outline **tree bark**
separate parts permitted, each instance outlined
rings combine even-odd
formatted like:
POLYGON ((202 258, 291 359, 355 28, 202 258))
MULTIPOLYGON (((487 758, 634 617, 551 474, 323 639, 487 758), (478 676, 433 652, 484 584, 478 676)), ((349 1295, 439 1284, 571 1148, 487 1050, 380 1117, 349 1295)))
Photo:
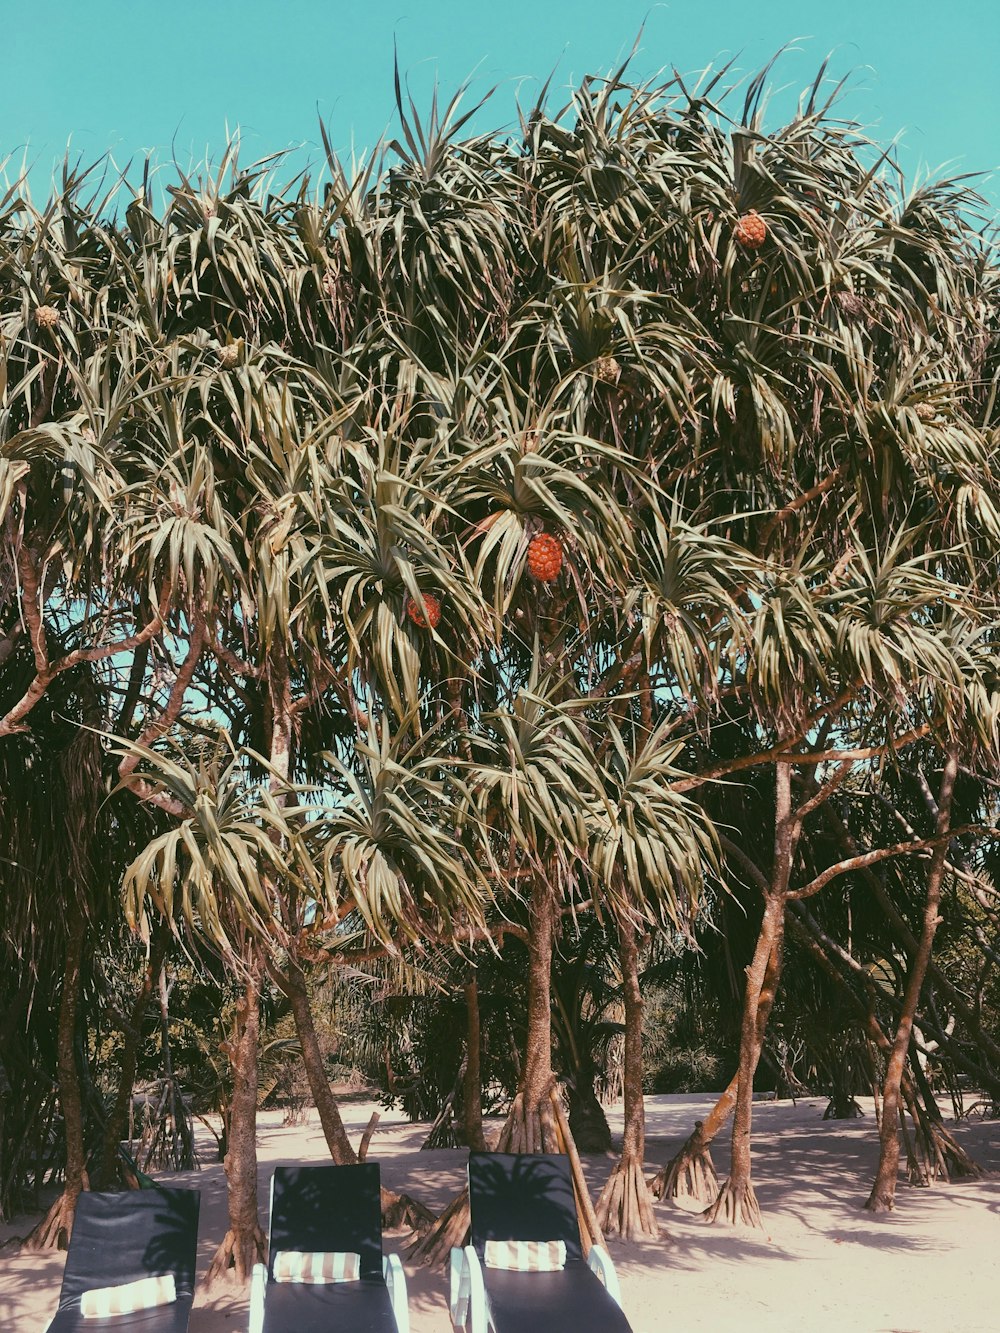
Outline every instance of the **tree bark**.
MULTIPOLYGON (((545 878, 535 879, 530 899, 528 939, 529 965, 527 1012, 527 1041, 519 1088, 497 1144, 497 1151, 514 1153, 559 1152, 570 1147, 568 1123, 564 1133, 560 1133, 551 1095, 553 1089, 551 1022, 551 968, 557 908, 553 889, 545 878)), ((410 1257, 433 1265, 446 1263, 452 1247, 464 1245, 469 1231, 469 1195, 465 1189, 448 1207, 431 1230, 410 1250, 410 1257)))
MULTIPOLYGON (((526 1050, 519 1091, 526 1115, 529 1110, 536 1114, 547 1097, 552 1078, 551 995, 551 975, 555 916, 555 903, 552 889, 545 880, 539 879, 534 886, 529 906, 529 964, 526 1050)), ((536 1151, 536 1136, 533 1125, 531 1130, 525 1129, 532 1142, 522 1150, 536 1151)))
POLYGON ((606 1236, 618 1234, 629 1241, 659 1234, 653 1211, 650 1194, 643 1175, 645 1136, 644 1104, 642 1086, 643 1071, 642 1028, 643 1004, 639 982, 638 947, 635 927, 630 920, 622 919, 618 926, 625 1015, 624 1085, 624 1128, 621 1159, 605 1186, 596 1204, 597 1218, 606 1236))
POLYGON ((68 1248, 78 1196, 89 1184, 86 1170, 82 1095, 79 1072, 76 1061, 76 1030, 82 980, 83 957, 86 934, 86 918, 81 906, 74 903, 67 940, 65 974, 60 1003, 57 1044, 57 1058, 60 1103, 63 1115, 66 1143, 66 1168, 64 1189, 44 1218, 29 1235, 25 1243, 26 1249, 68 1248))
POLYGON ((257 1183, 256 1126, 261 969, 256 945, 251 944, 247 951, 248 972, 244 994, 237 1008, 237 1032, 229 1051, 232 1064, 233 1080, 228 1146, 224 1164, 228 1188, 229 1228, 209 1267, 208 1280, 213 1281, 232 1271, 238 1283, 249 1280, 253 1266, 264 1254, 265 1238, 259 1225, 257 1183))
POLYGON ((583 1053, 577 1062, 572 1080, 566 1084, 569 1120, 575 1140, 582 1151, 598 1153, 610 1152, 612 1141, 610 1126, 596 1090, 597 1066, 587 1053, 583 1053))
POLYGON ((761 1226, 759 1209, 751 1180, 751 1139, 753 1082, 763 1042, 763 1024, 758 1021, 764 979, 772 950, 780 954, 783 934, 784 902, 781 896, 768 897, 753 961, 748 969, 734 1115, 730 1174, 715 1200, 704 1213, 706 1220, 761 1226))
MULTIPOLYGON (((977 1047, 989 1064, 1000 1065, 1000 1045, 983 1030, 979 1011, 967 1001, 963 994, 935 963, 932 956, 928 964, 927 974, 958 1017, 967 1027, 977 1047)), ((917 953, 918 941, 888 894, 880 877, 869 868, 865 868, 860 872, 871 888, 899 944, 909 954, 917 953)), ((826 810, 827 821, 847 850, 852 854, 857 853, 857 846, 834 811, 826 810)), ((989 1072, 970 1068, 965 1071, 978 1078, 989 1072)), ((993 1090, 1000 1095, 1000 1083, 995 1083, 993 1090)), ((957 1062, 962 1058, 955 1050, 953 1055, 957 1062)))
POLYGON ((463 1140, 471 1150, 484 1150, 486 1145, 483 1127, 481 1058, 481 1023, 477 980, 474 974, 466 983, 464 990, 467 1020, 466 1062, 463 1089, 463 1140))
POLYGON ((776 975, 780 975, 786 898, 801 822, 791 803, 791 765, 777 764, 776 769, 775 845, 771 885, 765 896, 764 912, 753 961, 748 969, 742 1021, 737 1094, 733 1125, 730 1175, 713 1204, 703 1214, 706 1220, 761 1226, 760 1213, 751 1178, 751 1141, 753 1082, 760 1056, 770 1003, 761 1013, 761 1002, 771 954, 776 954, 776 975))
MULTIPOLYGON (((921 934, 911 963, 895 1037, 888 1058, 882 1096, 882 1114, 880 1128, 880 1156, 876 1177, 864 1209, 877 1213, 891 1211, 894 1205, 899 1163, 900 1089, 918 1001, 928 966, 939 918, 942 885, 947 858, 948 844, 942 840, 935 848, 931 859, 921 934)), ((938 810, 935 822, 935 836, 942 839, 949 829, 955 780, 958 770, 958 749, 954 747, 947 754, 938 799, 938 810)))
POLYGON ((304 976, 300 967, 294 958, 290 958, 286 974, 283 979, 283 987, 289 999, 300 1045, 303 1064, 331 1158, 337 1166, 357 1163, 357 1155, 348 1138, 336 1100, 329 1086, 313 1018, 304 976))
POLYGON ((155 978, 159 975, 170 938, 169 926, 162 922, 154 930, 150 943, 150 951, 140 987, 133 1004, 125 1037, 121 1063, 121 1070, 115 1102, 106 1126, 98 1177, 100 1186, 107 1188, 116 1177, 119 1147, 125 1133, 135 1080, 135 1075, 142 1038, 143 1019, 148 1007, 155 978))
MULTIPOLYGON (((653 1198, 692 1198, 707 1205, 713 1203, 719 1192, 719 1181, 711 1156, 710 1145, 727 1123, 736 1105, 740 1074, 738 1069, 704 1121, 697 1121, 693 1131, 680 1150, 649 1183, 653 1198)), ((773 951, 769 957, 757 1012, 758 1033, 761 1044, 775 996, 780 975, 782 953, 773 951)))

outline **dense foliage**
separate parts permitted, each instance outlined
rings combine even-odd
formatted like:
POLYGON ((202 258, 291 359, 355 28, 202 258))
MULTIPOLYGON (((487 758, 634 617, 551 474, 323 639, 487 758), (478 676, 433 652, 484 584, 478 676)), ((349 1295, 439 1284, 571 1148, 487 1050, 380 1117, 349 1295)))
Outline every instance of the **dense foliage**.
MULTIPOLYGON (((765 126, 763 75, 742 95, 720 81, 629 86, 623 71, 583 83, 565 110, 530 109, 517 136, 471 135, 456 102, 424 119, 399 99, 400 135, 353 176, 329 152, 323 172, 278 187, 279 161, 241 168, 234 148, 212 175, 173 178, 159 207, 160 175, 98 189, 98 173, 70 172, 42 208, 17 186, 0 203, 0 909, 3 914, 0 1051, 0 1209, 18 1204, 36 1175, 18 1118, 86 1074, 83 1040, 106 1000, 92 979, 117 956, 125 923, 155 938, 160 917, 194 958, 218 957, 245 1006, 335 969, 396 968, 383 994, 444 990, 444 1008, 414 1001, 410 1051, 461 1045, 461 986, 491 947, 523 981, 544 911, 556 912, 565 968, 596 920, 605 958, 633 930, 671 1005, 687 997, 690 1038, 720 1059, 740 1045, 737 1011, 766 903, 788 906, 787 993, 775 1015, 787 1048, 834 1011, 845 1051, 874 1012, 892 1033, 918 948, 930 853, 947 849, 940 962, 923 992, 922 1028, 979 1080, 997 1080, 993 776, 997 757, 998 267, 979 201, 962 181, 905 189, 890 159, 822 99, 822 73, 787 125, 765 126)), ((590 1087, 601 1070, 572 1068, 574 1044, 608 1048, 624 1021, 612 962, 580 1003, 561 1001, 556 1066, 590 1087)), ((493 1035, 484 1075, 508 1094, 525 1075, 493 1035)), ((412 1095, 424 1115, 458 1076, 458 1054, 412 1095)))

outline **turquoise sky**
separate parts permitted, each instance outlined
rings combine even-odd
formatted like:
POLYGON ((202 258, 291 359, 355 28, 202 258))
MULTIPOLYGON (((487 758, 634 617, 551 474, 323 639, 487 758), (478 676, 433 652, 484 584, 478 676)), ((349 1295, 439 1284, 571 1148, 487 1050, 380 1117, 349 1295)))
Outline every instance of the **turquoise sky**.
MULTIPOLYGON (((750 0, 651 4, 648 0, 501 0, 489 5, 470 0, 178 0, 40 0, 25 6, 6 1, 4 77, 0 85, 0 151, 19 160, 27 147, 35 192, 43 190, 68 141, 87 161, 110 150, 118 164, 147 151, 185 165, 219 151, 228 128, 241 127, 245 158, 295 146, 297 163, 318 152, 317 119, 323 116, 339 149, 366 148, 393 124, 393 38, 412 91, 423 107, 435 77, 446 94, 471 75, 473 94, 500 86, 479 127, 511 124, 516 96, 527 102, 553 70, 554 100, 585 72, 606 72, 629 48, 646 23, 633 69, 638 78, 672 65, 687 73, 735 55, 740 70, 755 71, 785 42, 796 41, 773 75, 775 85, 797 90, 811 80, 822 58, 832 53, 832 71, 853 76, 843 113, 866 123, 883 143, 901 135, 900 157, 907 171, 992 171, 1000 165, 1000 11, 994 0, 909 0, 839 0, 827 3, 750 0)), ((994 208, 1000 200, 1000 174, 979 183, 994 208)))

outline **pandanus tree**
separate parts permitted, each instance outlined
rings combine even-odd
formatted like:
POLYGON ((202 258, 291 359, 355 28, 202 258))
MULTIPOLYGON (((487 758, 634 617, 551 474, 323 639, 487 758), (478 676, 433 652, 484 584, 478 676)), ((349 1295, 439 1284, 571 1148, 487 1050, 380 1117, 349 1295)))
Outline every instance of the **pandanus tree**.
MULTIPOLYGON (((367 951, 483 944, 505 902, 518 900, 529 959, 528 1042, 504 1143, 533 1149, 554 1143, 549 966, 562 914, 600 910, 620 931, 623 971, 635 976, 631 933, 683 920, 715 869, 758 888, 764 908, 744 1001, 734 1174, 718 1215, 754 1213, 748 1155, 752 1078, 779 974, 785 906, 838 881, 852 857, 884 860, 940 845, 946 826, 822 862, 815 830, 848 784, 877 786, 879 766, 919 741, 943 747, 975 734, 977 765, 989 762, 996 569, 996 272, 967 191, 946 181, 901 198, 884 156, 820 100, 823 72, 786 126, 764 126, 764 74, 735 109, 719 75, 632 88, 622 70, 583 83, 566 109, 531 108, 516 137, 468 136, 457 99, 422 122, 396 83, 401 135, 352 176, 326 147, 326 179, 272 192, 272 162, 241 171, 233 149, 205 179, 179 178, 159 212, 147 176, 119 218, 72 179, 44 212, 13 192, 0 205, 0 307, 5 365, 0 443, 0 744, 7 744, 61 679, 87 666, 104 689, 100 727, 117 735, 117 793, 158 822, 149 854, 133 856, 129 890, 170 904, 172 922, 218 948, 245 988, 236 1042, 230 1233, 218 1263, 245 1274, 258 1246, 252 1139, 259 993, 273 983, 287 994, 333 1158, 352 1154, 322 1072, 305 983, 322 924, 334 955, 356 919, 367 951), (745 783, 770 822, 769 847, 731 845, 724 796, 745 783)), ((650 1228, 642 1186, 636 990, 630 979, 629 1140, 606 1207, 608 1225, 650 1228)), ((926 918, 903 1011, 929 966, 926 918)), ((454 1213, 430 1250, 462 1230, 454 1213)))
MULTIPOLYGON (((42 912, 30 921, 22 982, 44 975, 27 964, 32 950, 56 947, 67 922, 65 976, 61 978, 59 1083, 69 1162, 66 1189, 36 1238, 41 1243, 64 1243, 71 1226, 75 1197, 86 1182, 79 1068, 75 1068, 76 1028, 83 1021, 84 982, 108 916, 108 895, 134 845, 129 834, 144 823, 115 804, 105 807, 110 778, 96 735, 109 721, 130 729, 139 697, 121 663, 142 659, 182 613, 184 590, 152 575, 127 538, 135 499, 147 483, 146 469, 133 448, 132 419, 150 367, 149 345, 140 321, 135 320, 136 294, 114 229, 101 221, 108 202, 84 177, 68 174, 44 212, 10 193, 5 200, 0 304, 4 342, 3 407, 0 446, 0 520, 3 532, 0 583, 0 735, 10 782, 4 794, 5 814, 27 837, 31 823, 15 809, 28 790, 17 778, 17 765, 33 762, 40 786, 63 805, 49 813, 64 829, 79 828, 71 853, 72 875, 62 874, 42 912), (71 785, 56 780, 63 748, 50 727, 55 702, 70 709, 66 721, 83 729, 66 752, 81 759, 71 785)), ((39 851, 56 856, 59 843, 35 823, 39 851)), ((20 900, 29 920, 47 871, 20 900)), ((17 861, 4 876, 4 895, 17 892, 17 861)))

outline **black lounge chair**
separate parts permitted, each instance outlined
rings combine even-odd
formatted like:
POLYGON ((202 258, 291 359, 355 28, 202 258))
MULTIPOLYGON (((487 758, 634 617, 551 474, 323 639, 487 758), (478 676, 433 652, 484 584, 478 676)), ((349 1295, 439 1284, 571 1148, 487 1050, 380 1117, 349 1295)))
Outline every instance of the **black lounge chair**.
POLYGON ((287 1167, 275 1169, 271 1185, 269 1256, 267 1265, 255 1265, 251 1290, 249 1333, 373 1333, 410 1333, 405 1280, 398 1256, 382 1254, 380 1171, 375 1162, 350 1166, 287 1167), (275 1257, 282 1251, 359 1254, 360 1274, 358 1280, 320 1283, 274 1280, 275 1257))
POLYGON ((150 1190, 107 1193, 83 1192, 78 1199, 57 1312, 46 1333, 187 1333, 194 1292, 200 1195, 199 1191, 159 1187, 150 1190), (174 1275, 176 1300, 147 1309, 101 1317, 84 1317, 80 1299, 89 1292, 168 1274, 174 1275))
POLYGON ((569 1161, 566 1156, 471 1153, 468 1170, 471 1222, 470 1245, 451 1251, 450 1307, 453 1324, 475 1333, 549 1333, 632 1333, 621 1307, 619 1283, 609 1255, 601 1246, 592 1246, 588 1257, 583 1255, 569 1161), (564 1242, 566 1254, 565 1268, 554 1271, 514 1271, 486 1266, 485 1253, 487 1241, 564 1242))

